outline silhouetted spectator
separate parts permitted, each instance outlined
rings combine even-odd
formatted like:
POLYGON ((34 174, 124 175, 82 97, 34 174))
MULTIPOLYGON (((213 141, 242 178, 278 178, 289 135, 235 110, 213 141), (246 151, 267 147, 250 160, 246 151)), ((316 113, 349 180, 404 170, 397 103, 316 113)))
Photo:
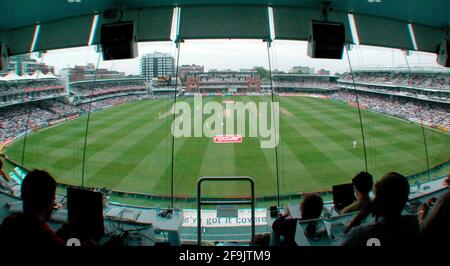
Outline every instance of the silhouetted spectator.
POLYGON ((266 234, 259 234, 255 235, 255 246, 269 246, 270 244, 270 234, 264 233, 266 234))
POLYGON ((382 246, 402 247, 407 246, 414 246, 419 244, 420 236, 420 230, 418 221, 415 216, 402 216, 401 214, 408 200, 410 187, 407 179, 403 176, 394 172, 386 174, 375 186, 375 198, 373 204, 373 209, 376 219, 374 224, 356 227, 352 229, 343 244, 349 246, 366 246, 369 239, 374 238, 378 239, 382 246))
POLYGON ((33 246, 37 247, 54 246, 60 246, 64 245, 62 240, 56 236, 47 223, 50 219, 54 204, 56 187, 56 183, 53 177, 47 172, 39 170, 32 170, 25 178, 22 184, 21 191, 21 195, 23 203, 23 214, 12 215, 4 219, 3 223, 0 227, 0 243, 9 246, 33 246))
MULTIPOLYGON (((428 246, 429 245, 448 245, 450 238, 450 191, 448 191, 434 202, 430 201, 422 205, 419 209, 419 215, 418 215, 421 226, 422 233, 424 244, 428 246)), ((450 180, 450 173, 445 181, 447 187, 449 186, 450 180)))
POLYGON ((3 171, 3 163, 0 159, 0 189, 12 194, 14 193, 13 189, 11 185, 11 179, 8 174, 3 171))
MULTIPOLYGON (((301 218, 297 219, 293 218, 288 211, 287 211, 277 218, 272 225, 272 228, 274 232, 279 234, 284 237, 283 245, 294 246, 296 245, 295 241, 295 237, 296 227, 299 220, 308 220, 315 219, 319 218, 322 212, 323 208, 323 201, 320 195, 313 193, 305 194, 300 206, 301 218)), ((305 234, 308 236, 313 236, 316 232, 316 224, 313 222, 307 226, 305 234)))
POLYGON ((363 210, 367 204, 371 204, 371 200, 369 194, 372 189, 373 185, 373 180, 372 175, 366 172, 360 172, 352 179, 352 183, 355 189, 357 201, 342 209, 340 214, 344 214, 363 210))

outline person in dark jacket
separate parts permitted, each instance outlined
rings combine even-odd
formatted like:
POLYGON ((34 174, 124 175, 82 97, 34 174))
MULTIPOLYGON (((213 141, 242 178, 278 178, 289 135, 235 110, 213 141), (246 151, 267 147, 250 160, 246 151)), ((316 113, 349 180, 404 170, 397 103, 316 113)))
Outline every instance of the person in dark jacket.
MULTIPOLYGON (((450 191, 446 191, 439 199, 422 204, 419 209, 419 213, 418 215, 420 223, 423 240, 423 244, 427 246, 443 246, 447 245, 450 241, 450 191)), ((447 178, 444 182, 448 189, 450 181, 450 173, 447 178)))
POLYGON ((32 170, 24 179, 21 189, 21 196, 23 203, 23 213, 12 215, 4 219, 0 227, 0 244, 7 246, 29 246, 40 247, 63 246, 63 241, 58 237, 55 234, 47 224, 51 216, 54 204, 56 189, 56 183, 53 177, 47 172, 40 170, 32 170))
POLYGON ((402 212, 408 200, 410 188, 408 180, 399 173, 391 172, 384 176, 375 184, 375 198, 373 202, 373 214, 376 216, 374 224, 355 227, 349 233, 343 243, 344 246, 365 246, 374 241, 378 242, 381 246, 390 247, 400 247, 417 246, 420 242, 420 229, 418 221, 415 216, 402 216, 402 212))
POLYGON ((345 214, 358 211, 362 211, 363 209, 368 208, 366 206, 372 203, 370 197, 370 192, 373 186, 373 179, 372 175, 366 172, 360 172, 352 179, 352 183, 354 187, 356 192, 356 196, 357 200, 353 203, 346 207, 341 210, 340 214, 345 214))
MULTIPOLYGON (((277 218, 272 225, 272 230, 276 233, 282 236, 285 240, 280 244, 290 246, 296 246, 295 239, 295 235, 297 224, 299 220, 307 220, 316 219, 320 217, 322 212, 323 206, 323 201, 320 195, 314 193, 310 193, 304 195, 303 199, 300 204, 300 208, 301 218, 297 219, 293 218, 288 211, 287 211, 277 218)), ((307 227, 305 232, 307 236, 313 236, 316 232, 316 223, 311 222, 307 227)))

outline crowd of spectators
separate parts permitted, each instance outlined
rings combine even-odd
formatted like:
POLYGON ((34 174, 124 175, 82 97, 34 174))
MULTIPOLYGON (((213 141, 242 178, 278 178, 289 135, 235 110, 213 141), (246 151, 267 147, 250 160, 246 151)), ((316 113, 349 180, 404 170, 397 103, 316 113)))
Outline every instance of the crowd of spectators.
MULTIPOLYGON (((450 128, 450 121, 449 110, 445 108, 426 103, 419 103, 418 101, 408 100, 406 98, 402 100, 379 95, 360 94, 357 95, 360 106, 364 106, 371 110, 382 113, 398 117, 404 119, 412 121, 420 122, 420 120, 430 125, 438 125, 446 128, 450 128)), ((356 97, 354 92, 339 91, 330 95, 331 98, 340 101, 356 103, 356 97)))
POLYGON ((336 83, 335 82, 331 82, 328 80, 315 80, 303 79, 305 80, 291 81, 274 81, 274 87, 277 88, 316 88, 327 89, 336 87, 336 83))
POLYGON ((56 114, 44 109, 42 109, 31 103, 21 105, 17 105, 6 107, 0 109, 0 142, 3 142, 8 139, 16 136, 21 133, 25 132, 27 125, 28 120, 28 128, 31 129, 35 127, 41 126, 46 124, 48 120, 58 119, 56 118, 60 117, 56 114))
POLYGON ((34 80, 30 81, 16 81, 0 82, 0 106, 4 106, 13 104, 24 103, 36 100, 45 99, 56 97, 65 96, 66 94, 65 86, 58 80, 34 80))
POLYGON ((30 81, 18 81, 10 82, 12 81, 4 82, 0 81, 0 96, 5 95, 15 94, 18 93, 30 92, 36 90, 40 90, 48 88, 59 87, 63 86, 59 80, 32 80, 30 81))
MULTIPOLYGON (((382 71, 372 71, 368 72, 362 71, 356 71, 352 74, 354 74, 355 82, 368 83, 375 83, 395 85, 408 86, 423 88, 443 90, 450 90, 450 75, 438 74, 415 73, 410 76, 410 74, 406 72, 382 71)), ((345 81, 352 81, 352 77, 351 73, 344 73, 340 79, 340 80, 345 81)))
POLYGON ((374 92, 386 94, 410 97, 428 100, 436 100, 442 102, 450 102, 450 90, 447 92, 429 93, 431 92, 419 89, 403 89, 399 87, 389 87, 381 85, 372 85, 354 84, 356 85, 350 84, 339 84, 338 86, 339 88, 352 89, 357 88, 355 89, 374 92))
MULTIPOLYGON (((110 98, 102 100, 97 101, 93 101, 91 104, 91 112, 97 111, 105 108, 111 106, 117 105, 122 103, 134 101, 142 99, 146 99, 150 97, 149 96, 148 94, 142 94, 140 95, 130 95, 119 97, 110 98)), ((83 112, 87 112, 89 109, 89 103, 85 103, 79 106, 83 112)))
POLYGON ((232 82, 238 82, 238 81, 242 82, 246 82, 250 77, 255 76, 255 77, 258 75, 254 75, 245 73, 228 74, 226 73, 220 74, 222 73, 219 73, 215 74, 207 74, 193 75, 196 77, 202 82, 221 82, 225 81, 232 82))
POLYGON ((80 113, 80 108, 76 106, 64 103, 57 100, 45 100, 47 101, 42 101, 36 102, 36 105, 40 107, 45 110, 47 110, 58 115, 59 117, 63 117, 71 115, 80 113))
POLYGON ((118 82, 113 84, 107 83, 101 84, 103 83, 97 83, 93 88, 93 84, 88 83, 86 84, 81 84, 71 85, 70 88, 71 92, 82 96, 99 95, 118 93, 130 91, 142 90, 146 90, 146 84, 142 81, 127 81, 125 82, 118 82))
MULTIPOLYGON (((30 130, 37 127, 46 126, 51 121, 67 118, 69 116, 82 114, 89 111, 89 103, 86 103, 78 105, 72 105, 51 99, 41 101, 4 107, 0 109, 0 143, 1 143, 22 133, 24 133, 27 129, 27 120, 28 122, 28 129, 30 130)), ((122 103, 141 99, 148 98, 149 94, 144 94, 142 95, 131 95, 109 98, 92 102, 90 107, 92 112, 100 110, 110 106, 116 105, 122 103)))
MULTIPOLYGON (((0 82, 0 102, 8 103, 25 102, 26 100, 35 99, 41 96, 50 96, 53 94, 60 93, 62 90, 52 91, 56 89, 64 89, 64 86, 60 80, 43 80, 35 81, 36 80, 26 81, 4 82, 0 82), (50 90, 53 93, 46 93, 50 90)), ((91 83, 82 84, 78 84, 71 86, 71 91, 82 96, 90 96, 93 90, 93 94, 95 95, 116 94, 131 91, 146 90, 146 84, 142 81, 126 81, 122 82, 115 82, 115 84, 98 82, 93 89, 91 83)))

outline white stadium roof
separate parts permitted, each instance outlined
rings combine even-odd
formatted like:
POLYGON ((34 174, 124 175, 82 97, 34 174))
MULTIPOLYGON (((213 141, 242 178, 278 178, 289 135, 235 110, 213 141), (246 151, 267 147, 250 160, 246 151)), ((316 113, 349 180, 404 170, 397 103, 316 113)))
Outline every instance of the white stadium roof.
POLYGON ((36 80, 55 79, 59 78, 53 74, 54 73, 49 72, 46 74, 42 73, 40 70, 36 70, 32 75, 25 74, 21 76, 17 75, 17 73, 13 71, 10 71, 7 75, 2 77, 0 75, 0 81, 11 82, 27 80, 29 81, 36 80))

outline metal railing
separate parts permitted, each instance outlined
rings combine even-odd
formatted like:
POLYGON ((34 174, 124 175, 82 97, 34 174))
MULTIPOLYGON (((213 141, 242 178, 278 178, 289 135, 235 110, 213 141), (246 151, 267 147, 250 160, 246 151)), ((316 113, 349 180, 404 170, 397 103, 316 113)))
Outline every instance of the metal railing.
POLYGON ((235 177, 227 176, 222 177, 202 177, 198 180, 197 185, 197 242, 200 247, 201 245, 201 206, 204 205, 251 205, 251 244, 254 245, 255 237, 255 195, 254 182, 251 177, 241 176, 235 177), (211 182, 211 181, 216 182, 216 181, 225 182, 230 182, 241 181, 250 183, 251 195, 251 199, 249 200, 202 200, 201 193, 201 184, 208 181, 211 182))

